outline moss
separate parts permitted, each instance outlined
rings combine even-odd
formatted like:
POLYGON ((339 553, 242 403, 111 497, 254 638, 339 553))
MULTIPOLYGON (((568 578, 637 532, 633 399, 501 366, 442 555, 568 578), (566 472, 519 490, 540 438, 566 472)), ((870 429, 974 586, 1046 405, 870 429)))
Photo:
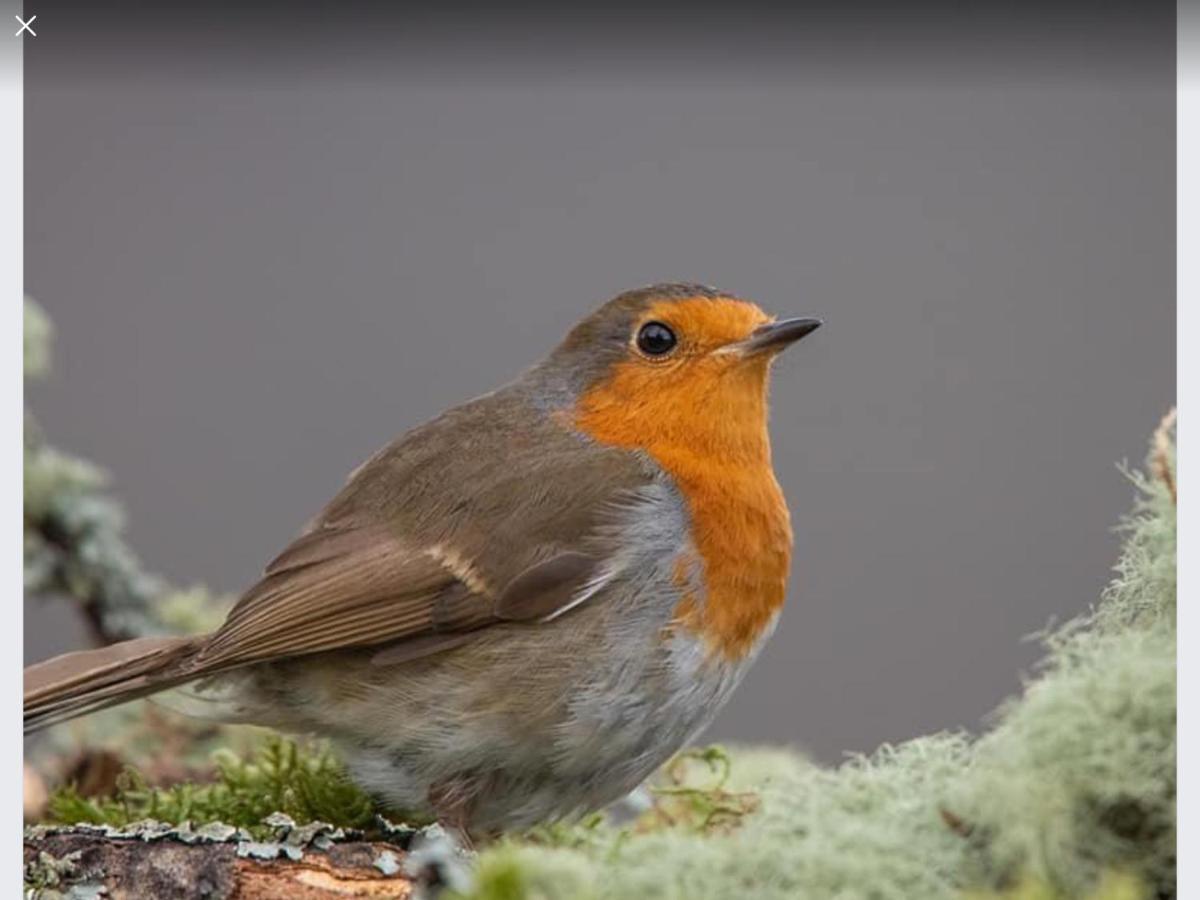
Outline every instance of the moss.
POLYGON ((112 797, 84 798, 69 784, 54 792, 49 805, 49 820, 60 823, 122 826, 148 819, 171 824, 220 822, 265 834, 264 819, 275 813, 283 813, 301 825, 316 821, 346 828, 363 828, 374 823, 375 809, 372 800, 349 780, 339 762, 321 745, 302 745, 274 736, 267 738, 255 754, 245 759, 225 750, 215 755, 216 776, 211 783, 182 783, 167 787, 151 787, 135 769, 127 769, 120 778, 117 791, 112 797))

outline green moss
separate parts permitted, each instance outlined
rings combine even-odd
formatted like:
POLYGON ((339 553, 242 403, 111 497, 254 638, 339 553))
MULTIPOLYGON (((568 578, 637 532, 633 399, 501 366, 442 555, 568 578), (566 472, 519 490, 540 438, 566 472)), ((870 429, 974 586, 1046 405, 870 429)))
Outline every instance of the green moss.
POLYGON ((186 783, 165 787, 150 787, 136 770, 128 768, 122 776, 115 796, 104 798, 86 798, 68 784, 54 793, 49 806, 49 820, 64 824, 90 823, 123 826, 149 818, 170 824, 219 822, 260 831, 264 819, 273 813, 282 812, 302 825, 316 820, 347 828, 364 828, 372 823, 376 809, 370 798, 349 780, 340 764, 323 745, 303 745, 273 736, 266 739, 254 755, 246 759, 226 751, 215 754, 215 779, 210 783, 186 783))

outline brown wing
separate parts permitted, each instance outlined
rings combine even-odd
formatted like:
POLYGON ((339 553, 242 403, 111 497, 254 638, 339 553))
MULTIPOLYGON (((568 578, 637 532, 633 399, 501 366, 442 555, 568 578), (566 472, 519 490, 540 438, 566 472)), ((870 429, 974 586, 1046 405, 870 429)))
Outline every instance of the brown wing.
POLYGON ((263 579, 242 597, 222 626, 208 639, 195 658, 196 667, 209 671, 273 659, 344 648, 402 642, 411 646, 380 657, 380 662, 400 662, 459 642, 427 639, 460 634, 502 621, 531 621, 548 618, 571 605, 596 572, 596 561, 581 553, 561 553, 529 566, 501 590, 495 590, 442 547, 416 547, 380 528, 360 528, 347 530, 321 530, 301 537, 269 566, 263 579))
POLYGON ((561 614, 594 593, 612 548, 610 523, 613 509, 654 476, 637 455, 587 442, 543 412, 535 412, 519 384, 456 408, 403 436, 363 465, 310 528, 269 565, 262 580, 248 591, 192 659, 193 672, 209 672, 255 662, 360 646, 378 646, 375 662, 387 664, 442 650, 468 632, 502 621, 536 623, 561 614))
POLYGON ((300 538, 269 566, 263 578, 245 594, 201 650, 196 663, 207 669, 389 640, 430 631, 440 602, 460 588, 456 577, 420 547, 410 546, 379 528, 358 528, 346 530, 318 531, 300 538))

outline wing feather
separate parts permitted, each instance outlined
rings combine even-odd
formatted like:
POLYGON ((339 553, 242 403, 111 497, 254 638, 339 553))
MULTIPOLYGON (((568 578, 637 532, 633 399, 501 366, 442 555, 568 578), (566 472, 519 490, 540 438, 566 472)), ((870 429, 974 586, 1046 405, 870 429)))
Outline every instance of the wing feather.
POLYGON ((468 585, 442 552, 435 553, 412 546, 383 529, 357 529, 353 535, 334 531, 304 535, 274 561, 263 579, 243 596, 222 625, 205 643, 193 661, 199 670, 212 671, 268 660, 361 646, 394 644, 381 658, 383 663, 393 663, 457 645, 460 641, 425 641, 421 639, 472 631, 501 621, 530 621, 551 616, 572 603, 596 572, 596 561, 578 552, 563 552, 526 568, 513 579, 498 598, 483 591, 473 578, 468 585), (414 642, 411 652, 402 648, 406 642, 414 642))
MULTIPOLYGON (((265 577, 242 597, 219 630, 206 642, 196 661, 206 668, 220 668, 268 659, 385 642, 432 631, 440 600, 459 594, 457 577, 430 555, 379 528, 365 528, 352 531, 306 534, 272 563, 265 577)), ((491 598, 472 594, 472 604, 481 611, 491 610, 491 598)))

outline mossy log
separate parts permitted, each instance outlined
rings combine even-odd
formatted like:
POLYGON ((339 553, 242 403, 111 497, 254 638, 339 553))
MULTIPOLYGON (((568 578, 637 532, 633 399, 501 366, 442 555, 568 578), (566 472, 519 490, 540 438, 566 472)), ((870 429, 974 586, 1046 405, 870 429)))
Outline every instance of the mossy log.
POLYGON ((343 900, 350 898, 410 898, 416 887, 404 870, 405 851, 393 844, 363 840, 320 841, 307 845, 240 840, 236 833, 214 835, 217 839, 200 838, 197 832, 155 832, 121 837, 101 828, 80 827, 67 829, 29 829, 24 845, 26 895, 46 900, 102 897, 114 900, 143 900, 150 897, 184 900, 265 900, 278 897, 290 900, 343 900))

